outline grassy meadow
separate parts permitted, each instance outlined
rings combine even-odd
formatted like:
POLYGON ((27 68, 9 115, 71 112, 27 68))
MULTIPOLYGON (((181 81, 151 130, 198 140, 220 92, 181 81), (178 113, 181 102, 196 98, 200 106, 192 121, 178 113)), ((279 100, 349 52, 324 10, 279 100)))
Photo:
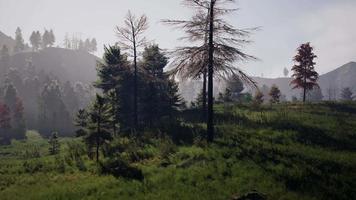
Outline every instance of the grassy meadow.
POLYGON ((256 191, 269 199, 315 199, 333 199, 350 200, 356 197, 356 105, 344 103, 324 103, 316 104, 292 104, 264 105, 261 109, 248 105, 217 105, 215 118, 217 136, 213 144, 207 145, 202 134, 205 128, 199 121, 199 112, 195 110, 184 111, 181 115, 181 124, 179 128, 169 127, 165 130, 147 131, 139 138, 122 136, 115 139, 110 146, 104 148, 100 159, 105 162, 104 154, 115 148, 119 157, 142 171, 144 180, 135 180, 101 173, 97 164, 88 158, 85 145, 80 138, 60 138, 60 155, 48 155, 49 142, 34 131, 27 131, 27 141, 13 141, 11 145, 0 147, 0 200, 33 199, 61 199, 65 200, 76 199, 205 199, 224 200, 233 199, 247 193, 256 191))

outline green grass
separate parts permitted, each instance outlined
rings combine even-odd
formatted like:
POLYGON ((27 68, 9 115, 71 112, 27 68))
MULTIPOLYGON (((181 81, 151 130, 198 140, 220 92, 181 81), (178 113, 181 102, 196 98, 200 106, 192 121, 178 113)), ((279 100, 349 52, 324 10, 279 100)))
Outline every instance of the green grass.
MULTIPOLYGON (((194 139, 194 144, 175 145, 162 138, 147 137, 144 145, 133 147, 129 140, 122 139, 120 144, 127 146, 130 151, 121 154, 142 170, 145 177, 143 182, 99 174, 95 163, 86 157, 84 144, 78 139, 64 138, 60 140, 62 152, 57 156, 48 156, 48 143, 35 132, 29 130, 26 141, 13 141, 11 145, 0 147, 0 199, 111 199, 228 199, 255 190, 266 195, 270 199, 353 199, 356 195, 356 104, 343 104, 323 103, 321 104, 310 104, 303 106, 299 104, 287 104, 263 107, 262 111, 252 109, 248 106, 216 105, 217 136, 216 141, 208 146, 198 138, 194 139), (80 158, 74 157, 77 151, 80 158)), ((198 119, 199 114, 194 111, 188 111, 183 116, 187 119, 198 119)), ((194 124, 201 126, 199 122, 190 121, 194 124)))

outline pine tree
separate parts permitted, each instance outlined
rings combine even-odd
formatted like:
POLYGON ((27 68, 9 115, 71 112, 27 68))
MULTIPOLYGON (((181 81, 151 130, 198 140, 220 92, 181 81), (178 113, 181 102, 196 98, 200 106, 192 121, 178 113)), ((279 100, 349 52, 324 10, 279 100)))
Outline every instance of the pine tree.
POLYGON ((52 29, 51 29, 49 33, 47 34, 49 34, 48 37, 48 44, 51 48, 54 44, 55 42, 55 36, 52 29))
POLYGON ((35 31, 33 31, 30 37, 30 42, 32 46, 32 50, 35 51, 37 51, 39 48, 41 44, 41 36, 38 30, 37 32, 35 31))
POLYGON ((223 16, 236 10, 226 8, 226 3, 231 3, 235 1, 231 0, 184 0, 185 3, 196 9, 196 13, 191 20, 164 20, 165 23, 176 26, 184 30, 187 36, 183 38, 192 43, 200 42, 201 46, 177 48, 175 51, 175 59, 171 64, 176 65, 174 70, 175 74, 180 74, 191 77, 196 77, 207 70, 208 84, 208 90, 207 129, 208 141, 212 142, 214 138, 213 107, 213 78, 217 75, 225 75, 233 73, 237 73, 245 81, 255 86, 255 82, 244 73, 240 69, 236 68, 235 62, 238 60, 254 59, 255 58, 242 52, 241 46, 249 42, 246 38, 250 33, 251 29, 240 30, 235 28, 224 20, 223 16))
POLYGON ((132 115, 133 111, 132 102, 132 84, 133 76, 131 72, 130 66, 128 61, 126 55, 121 54, 121 49, 117 46, 111 46, 103 48, 105 51, 103 59, 103 62, 99 62, 97 68, 99 80, 95 84, 96 88, 102 89, 106 97, 108 98, 111 105, 111 110, 113 121, 113 130, 115 136, 117 132, 116 128, 120 122, 120 126, 121 130, 126 130, 132 128, 132 115))
POLYGON ((140 111, 141 118, 142 120, 141 124, 147 127, 154 126, 158 126, 164 117, 170 118, 174 116, 174 112, 178 109, 177 108, 180 104, 180 98, 177 94, 177 89, 178 89, 173 80, 169 78, 168 74, 164 73, 164 69, 168 62, 168 59, 158 46, 159 45, 151 45, 146 47, 143 53, 143 59, 141 64, 143 69, 142 78, 140 76, 140 87, 141 93, 139 101, 140 111))
POLYGON ((271 96, 270 102, 273 103, 279 103, 280 101, 281 93, 279 89, 276 85, 273 85, 271 88, 270 92, 269 93, 270 98, 271 96))
POLYGON ((15 53, 23 51, 25 48, 24 40, 23 38, 21 29, 18 26, 15 33, 15 44, 14 51, 15 53))
POLYGON ((111 125, 111 119, 109 111, 109 107, 106 103, 104 98, 99 95, 97 95, 94 103, 89 113, 88 133, 85 137, 85 140, 90 150, 90 146, 95 148, 96 161, 99 162, 99 151, 101 146, 112 139, 112 136, 110 131, 111 125))
POLYGON ((353 99, 353 94, 350 88, 348 87, 344 88, 343 88, 341 92, 341 99, 345 101, 352 101, 353 99))
POLYGON ((84 109, 80 109, 77 113, 75 120, 75 126, 79 128, 76 131, 76 135, 77 137, 81 137, 87 135, 88 119, 89 115, 87 111, 84 109))
POLYGON ((46 48, 51 45, 51 36, 49 31, 47 30, 45 30, 42 37, 42 48, 46 48))
POLYGON ((49 154, 52 155, 56 155, 60 153, 60 145, 59 141, 58 134, 57 132, 53 132, 51 135, 51 136, 48 142, 49 142, 50 147, 49 148, 49 154))
POLYGON ((132 54, 133 58, 134 66, 134 78, 133 82, 134 90, 134 102, 133 100, 134 115, 133 120, 134 128, 137 128, 138 124, 138 67, 137 63, 138 53, 138 48, 142 46, 146 43, 146 39, 142 35, 148 28, 147 16, 143 15, 141 17, 137 18, 129 11, 125 19, 125 27, 117 27, 117 36, 121 39, 120 44, 125 49, 129 49, 132 54))
POLYGON ((296 63, 292 68, 293 73, 292 77, 294 78, 290 84, 295 86, 292 89, 299 88, 303 89, 303 102, 307 101, 306 100, 306 95, 307 91, 312 89, 316 86, 318 86, 317 81, 319 76, 317 72, 315 71, 314 66, 316 63, 315 64, 314 59, 318 57, 313 53, 313 47, 311 47, 310 43, 305 43, 300 46, 297 51, 298 51, 297 55, 293 58, 296 63))

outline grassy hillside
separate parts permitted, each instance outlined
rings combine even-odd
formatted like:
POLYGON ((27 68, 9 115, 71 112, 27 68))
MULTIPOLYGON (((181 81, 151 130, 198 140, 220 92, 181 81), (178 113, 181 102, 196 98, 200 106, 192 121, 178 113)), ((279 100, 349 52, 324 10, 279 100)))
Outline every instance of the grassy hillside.
MULTIPOLYGON (((0 199, 160 199, 230 199, 255 190, 271 199, 353 199, 356 195, 356 105, 346 104, 323 103, 306 105, 290 104, 267 106, 262 109, 253 109, 247 106, 218 105, 216 117, 218 138, 215 143, 207 146, 199 135, 199 131, 193 131, 194 138, 189 143, 189 139, 183 144, 177 145, 166 137, 158 137, 148 132, 143 138, 135 140, 122 137, 113 141, 123 148, 121 155, 131 161, 132 165, 142 169, 145 179, 140 181, 117 178, 110 175, 100 175, 95 163, 86 156, 84 144, 78 139, 64 138, 60 140, 61 148, 61 155, 53 156, 48 155, 48 143, 35 132, 28 131, 28 141, 15 141, 9 146, 0 146, 0 199)), ((182 116, 188 121, 194 121, 186 126, 199 130, 200 124, 191 119, 198 119, 197 111, 186 111, 182 116)), ((177 138, 188 138, 189 133, 182 131, 177 138)))

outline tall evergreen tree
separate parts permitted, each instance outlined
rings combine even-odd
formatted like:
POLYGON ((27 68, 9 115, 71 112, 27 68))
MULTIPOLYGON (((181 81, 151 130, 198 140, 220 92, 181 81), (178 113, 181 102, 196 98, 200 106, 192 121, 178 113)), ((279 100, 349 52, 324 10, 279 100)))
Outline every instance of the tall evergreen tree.
POLYGON ((226 4, 234 2, 233 0, 187 0, 183 1, 197 10, 197 14, 193 16, 192 20, 185 21, 183 20, 165 20, 166 23, 177 26, 185 31, 187 36, 183 38, 191 42, 202 42, 201 46, 177 48, 174 53, 176 58, 172 63, 177 65, 174 71, 179 74, 191 74, 191 77, 196 77, 196 75, 202 73, 207 67, 208 85, 208 102, 207 131, 208 141, 212 142, 214 138, 213 107, 213 76, 219 74, 238 74, 242 80, 254 84, 254 81, 247 76, 239 69, 234 66, 236 60, 240 60, 253 59, 253 57, 242 52, 241 46, 249 42, 246 38, 249 34, 251 29, 240 30, 235 28, 224 20, 223 15, 236 10, 225 8, 226 4))
POLYGON ((38 30, 37 32, 35 31, 33 31, 30 37, 30 42, 32 46, 33 51, 37 51, 40 47, 41 43, 41 36, 38 30))
POLYGON ((132 100, 132 81, 133 77, 131 71, 129 63, 127 59, 126 55, 121 54, 121 49, 117 46, 108 46, 110 47, 105 47, 105 51, 103 59, 103 62, 99 62, 97 68, 99 80, 95 84, 96 87, 102 89, 107 98, 108 98, 111 105, 111 112, 113 116, 113 127, 112 125, 114 135, 118 134, 116 128, 119 122, 121 129, 130 129, 132 126, 132 115, 133 111, 132 100))
POLYGON ((42 37, 42 48, 46 48, 51 45, 51 36, 49 31, 47 30, 45 30, 42 37))
POLYGON ((148 126, 158 126, 164 116, 170 118, 175 115, 174 114, 180 104, 180 98, 177 93, 178 89, 173 79, 169 79, 168 74, 164 73, 164 67, 168 64, 168 59, 158 46, 159 45, 151 45, 146 47, 143 53, 143 59, 141 64, 144 71, 143 74, 143 81, 142 79, 140 89, 142 90, 141 94, 142 93, 139 104, 141 108, 140 109, 141 117, 143 125, 148 126))
POLYGON ((88 119, 89 115, 87 111, 84 109, 80 109, 77 113, 75 120, 75 125, 78 129, 76 131, 76 135, 77 137, 81 137, 87 135, 88 119))
POLYGON ((15 33, 15 44, 14 51, 15 53, 23 51, 25 48, 24 40, 23 38, 21 29, 18 26, 15 33))
POLYGON ((105 99, 99 95, 97 95, 94 103, 89 113, 88 133, 85 137, 86 144, 90 147, 94 147, 95 151, 96 159, 97 163, 99 160, 100 147, 104 144, 112 139, 112 135, 110 131, 111 125, 110 121, 111 122, 108 103, 106 105, 105 99))
POLYGON ((307 101, 306 100, 306 95, 307 91, 312 89, 316 86, 318 86, 317 81, 319 76, 317 72, 316 72, 314 68, 315 64, 314 59, 318 57, 313 53, 313 47, 309 44, 311 43, 305 43, 300 46, 297 50, 298 52, 294 59, 296 63, 292 68, 293 73, 292 77, 294 78, 291 82, 290 84, 293 85, 293 89, 297 88, 301 88, 303 91, 303 102, 307 101))
POLYGON ((134 97, 133 106, 134 110, 133 123, 135 128, 137 128, 138 122, 138 67, 137 63, 138 53, 138 48, 144 45, 146 41, 145 37, 141 36, 148 28, 147 16, 143 15, 141 17, 137 18, 129 11, 125 19, 125 27, 117 27, 117 34, 121 41, 120 42, 121 46, 125 49, 129 49, 132 54, 133 58, 134 66, 134 79, 133 83, 134 89, 134 97))
POLYGON ((50 47, 52 47, 54 45, 55 41, 55 36, 52 29, 51 29, 48 34, 49 34, 48 37, 48 42, 50 47))

